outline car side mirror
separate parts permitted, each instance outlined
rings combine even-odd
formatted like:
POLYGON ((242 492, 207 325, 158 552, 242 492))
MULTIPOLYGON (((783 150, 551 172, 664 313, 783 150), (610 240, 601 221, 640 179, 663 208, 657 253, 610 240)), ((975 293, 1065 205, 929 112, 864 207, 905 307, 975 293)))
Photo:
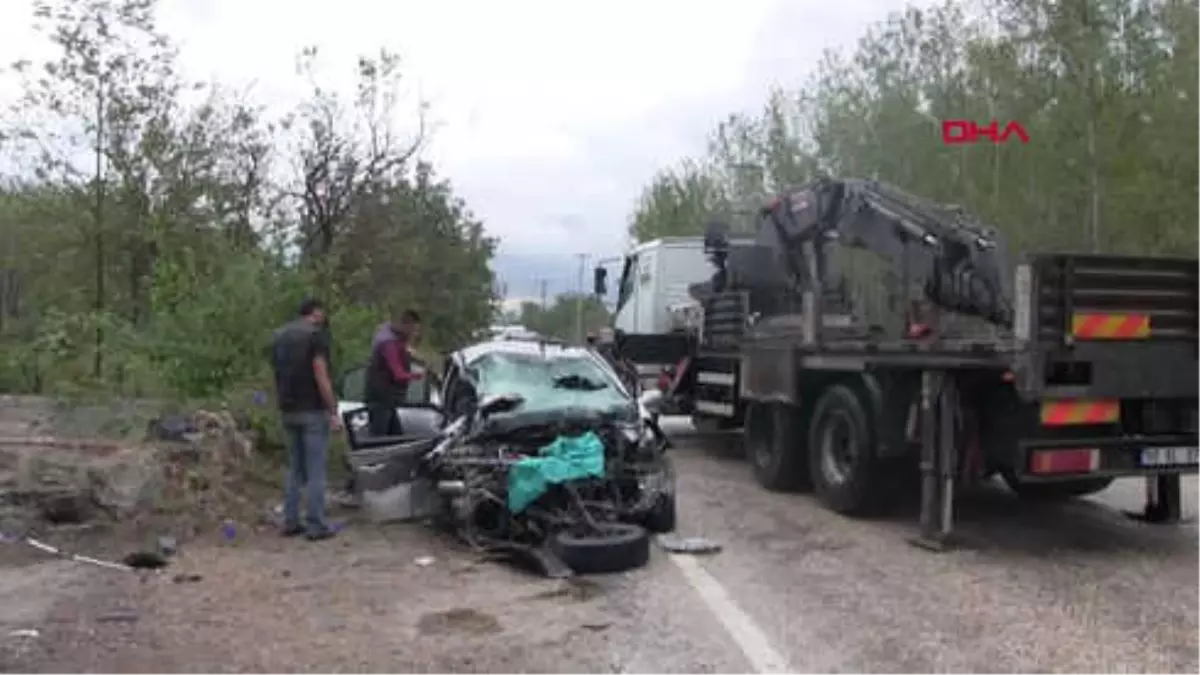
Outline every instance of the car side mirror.
POLYGON ((598 296, 604 296, 607 292, 607 269, 601 266, 597 266, 593 272, 593 293, 598 296))
POLYGON ((525 398, 518 394, 500 394, 486 397, 480 404, 478 409, 481 416, 486 417, 496 414, 507 412, 512 410, 524 403, 525 398))

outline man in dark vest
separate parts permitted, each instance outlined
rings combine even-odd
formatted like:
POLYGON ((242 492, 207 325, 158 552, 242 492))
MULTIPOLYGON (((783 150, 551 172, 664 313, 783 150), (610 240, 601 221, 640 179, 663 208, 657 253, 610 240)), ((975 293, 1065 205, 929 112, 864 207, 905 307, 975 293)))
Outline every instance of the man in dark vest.
POLYGON ((331 429, 342 427, 330 377, 330 340, 324 310, 319 300, 308 299, 301 304, 298 318, 275 331, 272 346, 272 360, 278 404, 289 449, 290 465, 285 488, 283 533, 287 536, 305 534, 309 540, 327 539, 335 534, 325 520, 326 461, 331 429), (302 489, 305 494, 306 524, 302 526, 300 520, 302 489))
POLYGON ((381 326, 373 338, 371 354, 366 376, 365 403, 368 409, 370 433, 374 436, 390 436, 403 434, 395 409, 406 401, 409 382, 420 379, 422 373, 413 373, 409 347, 420 338, 420 317, 414 310, 407 310, 381 326))

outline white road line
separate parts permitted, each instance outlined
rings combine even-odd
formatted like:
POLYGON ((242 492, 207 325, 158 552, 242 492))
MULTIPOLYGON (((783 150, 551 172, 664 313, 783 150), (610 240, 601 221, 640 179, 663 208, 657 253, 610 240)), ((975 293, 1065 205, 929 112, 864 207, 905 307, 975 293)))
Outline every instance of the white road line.
POLYGON ((689 555, 669 554, 668 556, 682 572, 685 579, 705 603, 717 620, 721 623, 757 673, 794 673, 784 657, 772 647, 767 637, 749 616, 741 610, 718 581, 707 572, 694 557, 689 555))

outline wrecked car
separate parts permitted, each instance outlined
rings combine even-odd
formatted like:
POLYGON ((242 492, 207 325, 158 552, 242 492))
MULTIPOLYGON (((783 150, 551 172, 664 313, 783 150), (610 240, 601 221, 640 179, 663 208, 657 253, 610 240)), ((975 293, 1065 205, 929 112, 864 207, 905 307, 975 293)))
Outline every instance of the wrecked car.
POLYGON ((605 359, 591 349, 547 341, 503 340, 480 343, 449 354, 440 379, 430 374, 410 387, 408 402, 398 408, 402 437, 370 437, 364 408, 355 399, 361 368, 342 377, 342 410, 359 488, 365 502, 391 491, 408 507, 402 517, 426 517, 449 528, 478 551, 514 558, 553 576, 618 571, 644 565, 648 557, 648 532, 667 532, 675 528, 674 477, 666 453, 669 443, 656 422, 657 391, 636 398, 605 359))

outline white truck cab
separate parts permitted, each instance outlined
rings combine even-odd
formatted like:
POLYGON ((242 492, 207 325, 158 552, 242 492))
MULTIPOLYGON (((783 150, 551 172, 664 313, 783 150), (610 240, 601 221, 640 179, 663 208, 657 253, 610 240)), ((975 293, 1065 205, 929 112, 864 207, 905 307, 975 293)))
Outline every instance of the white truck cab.
POLYGON ((669 237, 652 240, 637 245, 624 256, 619 278, 613 328, 627 334, 647 335, 669 333, 679 328, 677 317, 681 309, 696 304, 688 291, 689 285, 709 279, 714 271, 704 255, 703 237, 669 237))

